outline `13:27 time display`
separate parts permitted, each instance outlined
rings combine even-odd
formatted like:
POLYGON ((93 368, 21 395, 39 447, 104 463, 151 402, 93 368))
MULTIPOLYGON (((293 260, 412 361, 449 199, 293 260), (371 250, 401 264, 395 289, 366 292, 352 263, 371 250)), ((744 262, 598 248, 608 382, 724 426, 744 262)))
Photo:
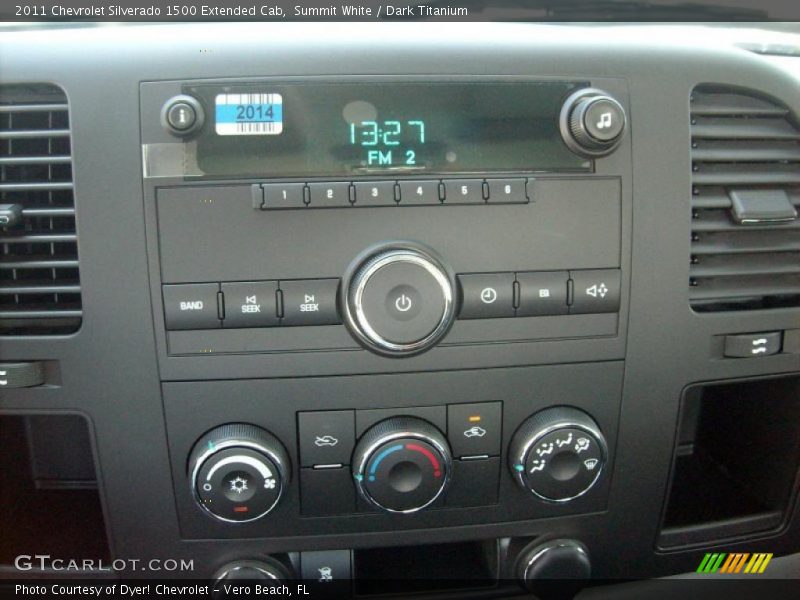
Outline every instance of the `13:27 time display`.
POLYGON ((421 120, 409 120, 405 121, 393 120, 366 120, 359 123, 350 123, 350 144, 364 148, 366 154, 364 162, 369 166, 417 165, 417 146, 425 144, 425 123, 421 120))

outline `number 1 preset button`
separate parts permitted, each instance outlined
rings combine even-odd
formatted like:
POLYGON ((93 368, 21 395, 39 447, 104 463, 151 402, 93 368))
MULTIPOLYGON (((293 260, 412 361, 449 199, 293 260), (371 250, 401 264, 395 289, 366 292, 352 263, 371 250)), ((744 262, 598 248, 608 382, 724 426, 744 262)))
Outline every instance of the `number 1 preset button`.
POLYGON ((304 195, 305 183, 271 183, 262 185, 264 197, 263 209, 284 209, 305 208, 304 195))

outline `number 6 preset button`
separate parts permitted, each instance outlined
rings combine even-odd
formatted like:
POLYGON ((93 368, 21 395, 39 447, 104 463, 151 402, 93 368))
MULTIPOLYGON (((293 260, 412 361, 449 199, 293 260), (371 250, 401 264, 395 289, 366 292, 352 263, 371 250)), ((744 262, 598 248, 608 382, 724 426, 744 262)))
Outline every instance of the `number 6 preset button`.
POLYGON ((528 203, 526 191, 526 180, 523 178, 510 178, 508 179, 486 179, 489 193, 488 203, 528 203))

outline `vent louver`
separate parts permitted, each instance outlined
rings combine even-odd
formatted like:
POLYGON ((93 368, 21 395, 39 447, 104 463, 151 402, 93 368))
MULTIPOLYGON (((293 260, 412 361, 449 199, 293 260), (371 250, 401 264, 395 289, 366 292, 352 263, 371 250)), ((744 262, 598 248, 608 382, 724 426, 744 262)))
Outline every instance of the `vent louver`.
POLYGON ((762 309, 800 305, 800 221, 796 217, 800 199, 800 133, 788 109, 776 101, 750 91, 714 86, 700 86, 693 92, 691 100, 692 171, 692 231, 690 279, 690 303, 697 312, 762 309))
POLYGON ((80 326, 82 314, 78 262, 69 119, 67 100, 60 88, 49 85, 0 85, 0 252, 0 335, 33 335, 73 332, 80 326))

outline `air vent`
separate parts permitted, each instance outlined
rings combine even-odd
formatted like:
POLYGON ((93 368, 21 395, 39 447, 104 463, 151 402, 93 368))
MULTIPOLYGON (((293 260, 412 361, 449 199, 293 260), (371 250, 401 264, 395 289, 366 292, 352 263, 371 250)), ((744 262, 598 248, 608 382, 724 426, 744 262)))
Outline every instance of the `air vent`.
POLYGON ((800 204, 800 131, 789 110, 778 102, 757 93, 736 88, 701 86, 696 88, 691 99, 692 171, 692 252, 690 272, 690 301, 693 309, 700 312, 765 309, 800 305, 800 220, 796 217, 800 204))
POLYGON ((64 334, 79 328, 82 314, 78 262, 69 119, 67 100, 60 88, 49 85, 0 85, 0 251, 0 335, 64 334))

